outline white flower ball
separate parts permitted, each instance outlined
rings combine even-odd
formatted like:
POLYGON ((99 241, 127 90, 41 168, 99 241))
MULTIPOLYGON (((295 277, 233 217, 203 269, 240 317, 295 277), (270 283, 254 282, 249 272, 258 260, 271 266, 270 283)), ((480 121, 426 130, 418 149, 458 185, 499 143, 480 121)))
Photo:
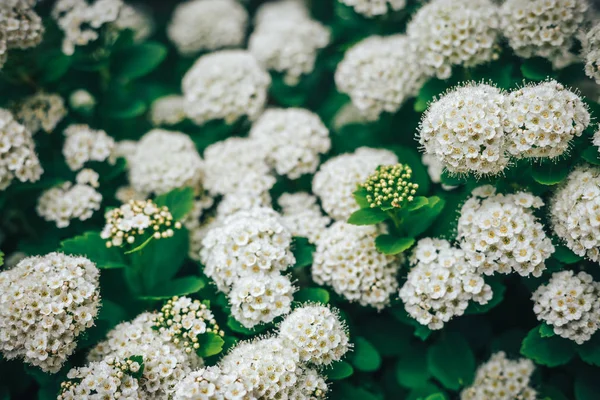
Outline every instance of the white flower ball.
POLYGON ((62 151, 67 164, 72 171, 80 170, 89 161, 94 161, 101 162, 107 160, 111 155, 115 146, 115 140, 107 134, 104 130, 93 130, 87 125, 80 125, 71 125, 65 129, 64 134, 66 137, 62 151))
POLYGON ((323 214, 317 202, 317 198, 305 192, 298 192, 296 193, 283 193, 277 201, 282 210, 282 219, 285 226, 289 229, 293 236, 306 237, 310 243, 316 244, 332 220, 323 214))
POLYGON ((597 23, 582 37, 582 53, 585 63, 585 72, 587 76, 596 81, 596 83, 600 85, 600 23, 597 23))
POLYGON ((396 11, 404 9, 406 6, 406 0, 337 0, 341 3, 353 8, 355 12, 363 15, 366 17, 371 18, 387 14, 389 10, 396 11))
POLYGON ((33 135, 42 129, 47 133, 51 133, 62 119, 66 116, 67 112, 64 101, 60 95, 56 94, 51 94, 39 92, 34 95, 28 97, 18 104, 15 116, 33 135))
POLYGON ((27 49, 39 45, 42 40, 45 28, 40 17, 34 10, 35 2, 25 1, 12 1, 4 0, 0 6, 0 70, 7 59, 7 50, 16 49, 27 49))
POLYGON ((277 1, 272 1, 261 4, 257 9, 254 18, 254 25, 257 26, 269 22, 280 20, 284 15, 286 19, 303 20, 310 19, 310 13, 305 0, 279 0, 277 1))
POLYGON ((154 126, 169 125, 175 125, 185 120, 186 117, 184 105, 184 98, 179 95, 168 95, 159 98, 152 102, 149 115, 151 121, 154 126))

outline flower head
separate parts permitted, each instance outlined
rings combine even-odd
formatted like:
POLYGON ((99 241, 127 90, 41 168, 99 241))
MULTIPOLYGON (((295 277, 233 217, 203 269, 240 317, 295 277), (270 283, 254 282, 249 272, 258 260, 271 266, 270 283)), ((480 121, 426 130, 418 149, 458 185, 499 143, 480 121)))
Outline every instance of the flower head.
POLYGON ((348 6, 353 7, 354 11, 367 17, 372 18, 378 16, 385 15, 389 10, 396 11, 406 8, 406 0, 337 0, 340 2, 348 6))
POLYGON ((22 122, 25 127, 33 134, 37 133, 40 129, 51 134, 57 125, 65 116, 67 112, 64 101, 60 95, 54 94, 48 94, 43 92, 39 92, 34 95, 28 97, 18 104, 15 117, 22 122))
POLYGON ((87 125, 71 125, 65 129, 64 134, 66 137, 62 151, 66 162, 71 170, 76 171, 82 168, 87 162, 92 161, 102 162, 109 159, 115 146, 115 140, 107 134, 104 130, 93 130, 87 125))
POLYGON ((412 201, 419 185, 410 181, 412 176, 412 170, 408 165, 400 164, 379 166, 374 174, 368 177, 366 181, 360 185, 367 191, 366 199, 370 204, 370 208, 385 208, 389 207, 398 208, 402 208, 412 201))

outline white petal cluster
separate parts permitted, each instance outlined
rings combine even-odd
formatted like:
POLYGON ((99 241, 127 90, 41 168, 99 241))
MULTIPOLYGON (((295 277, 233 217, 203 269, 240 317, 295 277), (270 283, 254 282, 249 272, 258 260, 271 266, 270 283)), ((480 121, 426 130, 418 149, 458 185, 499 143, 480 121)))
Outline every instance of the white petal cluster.
POLYGON ((107 135, 105 131, 91 129, 88 125, 78 124, 74 124, 65 129, 64 134, 66 137, 62 150, 67 164, 71 170, 76 171, 82 168, 86 162, 91 161, 101 162, 106 160, 110 157, 115 146, 115 142, 113 138, 107 135))
POLYGON ((248 398, 246 387, 241 377, 234 372, 226 374, 217 366, 202 368, 189 374, 177 384, 175 392, 173 396, 173 400, 243 400, 248 398))
POLYGON ((65 55, 73 55, 76 46, 84 46, 98 39, 100 35, 99 32, 103 25, 114 23, 118 18, 123 4, 123 0, 94 0, 93 4, 89 4, 87 0, 57 0, 52 10, 51 14, 58 26, 63 32, 64 36, 62 46, 62 50, 65 55))
POLYGON ((41 42, 44 31, 44 27, 41 18, 33 9, 35 5, 36 1, 26 0, 17 0, 13 1, 3 1, 0 5, 0 70, 7 59, 7 51, 13 49, 24 49, 36 46, 41 42))
POLYGON ((363 116, 370 120, 377 120, 382 112, 395 113, 407 99, 416 95, 424 82, 425 76, 413 44, 406 35, 398 34, 386 37, 376 36, 371 36, 357 43, 346 52, 342 61, 338 64, 335 74, 335 80, 338 91, 349 95, 353 103, 363 116))
POLYGON ((175 125, 185 120, 186 116, 184 106, 184 98, 179 95, 168 95, 157 99, 151 104, 150 113, 150 120, 154 126, 169 125, 175 125))
POLYGON ((184 76, 182 82, 182 90, 185 100, 185 108, 187 116, 197 124, 202 125, 211 120, 223 120, 228 124, 232 124, 245 115, 250 121, 256 119, 262 112, 267 99, 267 90, 271 83, 271 79, 269 75, 259 64, 255 57, 247 51, 239 50, 224 50, 205 55, 199 58, 187 72, 184 76))
POLYGON ((371 18, 387 14, 389 10, 396 11, 406 8, 406 0, 337 0, 340 2, 348 6, 353 7, 354 11, 367 17, 371 18))
POLYGON ((177 4, 167 28, 167 34, 181 55, 192 55, 201 51, 212 51, 229 47, 240 47, 244 42, 248 20, 248 14, 245 8, 236 0, 194 0, 177 4))
POLYGON ((506 0, 502 5, 500 10, 501 16, 501 26, 502 32, 507 39, 509 45, 519 57, 527 58, 534 57, 543 57, 555 63, 560 62, 567 57, 573 43, 573 39, 583 23, 589 6, 587 0, 532 0, 528 1, 516 0, 506 0))
POLYGON ((92 327, 100 306, 99 289, 99 272, 94 263, 86 258, 69 256, 59 253, 50 253, 44 256, 24 258, 16 267, 0 273, 0 351, 6 359, 23 358, 26 363, 39 367, 45 372, 57 373, 70 355, 75 351, 77 337, 86 329, 92 327))
POLYGON ((528 85, 518 90, 512 92, 507 96, 505 104, 506 119, 504 126, 510 153, 517 158, 528 157, 557 157, 568 151, 571 140, 576 136, 581 136, 582 132, 590 124, 590 115, 585 104, 579 96, 566 88, 558 82, 552 80, 535 85, 528 85))
POLYGON ((585 63, 585 72, 587 76, 596 81, 596 83, 600 85, 600 22, 591 28, 584 36, 582 42, 582 53, 585 63))
POLYGON ((42 168, 35 152, 35 145, 30 132, 22 125, 16 121, 11 113, 7 110, 0 108, 0 190, 5 190, 12 182, 15 177, 22 182, 34 182, 38 180, 43 172, 42 168))
POLYGON ((418 10, 407 26, 407 35, 415 45, 421 67, 425 69, 427 75, 435 75, 440 79, 446 79, 450 77, 453 66, 473 67, 490 61, 494 59, 499 33, 500 21, 498 7, 490 0, 433 0, 418 10))
POLYGON ((84 89, 77 89, 72 92, 69 97, 69 104, 71 108, 80 111, 89 111, 94 108, 96 104, 96 100, 90 92, 84 89))
POLYGON ((316 244, 322 236, 327 227, 330 223, 331 219, 323 214, 317 202, 317 198, 305 192, 299 192, 295 193, 283 193, 277 201, 282 210, 282 219, 285 226, 289 229, 293 236, 306 237, 310 243, 316 244))
POLYGON ((335 220, 346 220, 358 207, 352 193, 357 190, 358 185, 366 180, 379 165, 386 165, 397 164, 398 160, 395 154, 388 150, 361 147, 353 153, 343 154, 332 158, 321 165, 319 170, 314 176, 312 183, 312 190, 319 198, 324 211, 335 220))
POLYGON ((585 256, 594 261, 600 260, 600 168, 583 166, 577 168, 569 174, 567 178, 558 190, 554 193, 550 205, 550 213, 553 230, 569 249, 579 256, 585 256))
POLYGON ((260 192, 255 192, 255 188, 250 187, 248 188, 242 188, 235 192, 224 195, 219 203, 217 207, 217 214, 218 218, 226 217, 234 214, 240 211, 248 210, 259 207, 272 207, 272 200, 268 191, 260 192))
POLYGON ((64 101, 60 95, 56 94, 51 94, 39 92, 34 95, 28 97, 18 104, 15 114, 15 116, 33 135, 41 130, 50 134, 65 116, 67 112, 64 101))
POLYGON ((277 1, 267 2, 259 6, 254 17, 254 25, 259 25, 265 22, 272 21, 283 16, 288 19, 310 19, 310 13, 305 0, 279 0, 277 1))
POLYGON ((510 399, 529 400, 536 400, 536 391, 529 386, 531 378, 535 368, 531 360, 523 358, 514 361, 507 359, 505 352, 497 352, 485 363, 479 366, 476 372, 475 379, 472 385, 461 392, 460 400, 506 400, 510 399))
POLYGON ((503 108, 505 97, 501 91, 494 87, 486 84, 472 84, 459 87, 445 94, 438 100, 432 103, 423 116, 419 129, 419 140, 424 149, 425 153, 434 156, 441 161, 448 170, 454 173, 461 173, 472 172, 478 175, 499 174, 507 165, 509 160, 505 152, 505 139, 503 129, 504 118, 505 113, 503 108))
POLYGON ((580 345, 590 339, 595 332, 600 328, 600 283, 594 281, 592 276, 582 271, 576 274, 572 271, 561 271, 553 274, 547 285, 542 285, 533 293, 532 298, 534 302, 534 310, 539 320, 544 322, 551 326, 557 335, 574 341, 580 345))
POLYGON ((272 8, 267 2, 265 6, 269 11, 261 13, 260 8, 257 12, 260 17, 256 21, 255 29, 249 39, 248 49, 267 70, 272 70, 284 75, 284 82, 289 85, 295 85, 299 83, 301 76, 313 72, 318 51, 326 47, 330 41, 330 34, 329 29, 319 22, 310 18, 307 12, 289 14, 290 10, 285 7, 272 8))
POLYGON ((400 297, 408 314, 422 324, 433 330, 443 329, 443 325, 455 317, 463 315, 466 309, 471 301, 486 305, 493 295, 490 285, 485 284, 482 275, 476 272, 476 268, 468 263, 462 250, 453 247, 446 240, 426 238, 419 241, 413 252, 410 260, 412 267, 403 286, 399 292, 400 297))
POLYGON ((51 188, 43 192, 38 199, 36 210, 38 215, 48 221, 55 222, 58 228, 67 228, 70 224, 71 220, 76 219, 84 221, 90 218, 95 211, 99 210, 102 200, 102 196, 95 188, 94 184, 98 185, 98 174, 91 170, 87 169, 82 169, 76 178, 76 183, 66 182, 56 187, 51 188))
POLYGON ((462 206, 461 213, 458 223, 458 232, 457 237, 469 263, 477 268, 478 272, 488 275, 498 272, 504 274, 515 272, 522 276, 532 276, 539 277, 545 269, 545 261, 555 251, 551 241, 545 234, 543 225, 539 222, 533 211, 541 208, 544 204, 541 198, 526 192, 504 195, 495 193, 495 187, 486 185, 473 190, 471 198, 462 206))
POLYGON ((133 154, 129 160, 129 180, 133 188, 140 193, 148 193, 161 194, 166 193, 176 188, 191 187, 195 188, 199 186, 202 178, 203 164, 194 143, 189 136, 181 132, 170 131, 159 129, 153 129, 144 135, 138 143, 133 154))
POLYGON ((155 23, 152 15, 149 9, 143 6, 137 4, 133 5, 127 4, 123 4, 117 20, 115 22, 115 26, 120 30, 130 29, 134 33, 134 41, 139 43, 149 38, 154 33, 155 27, 155 23))
POLYGON ((369 306, 381 310, 390 304, 390 294, 397 292, 398 285, 396 276, 401 260, 397 257, 386 255, 378 251, 375 246, 375 239, 381 232, 375 225, 361 226, 351 225, 342 221, 338 221, 325 230, 317 243, 313 264, 311 269, 313 280, 320 285, 330 285, 336 293, 350 301, 355 301, 364 306, 369 306))
POLYGON ((329 136, 329 131, 317 115, 309 110, 297 108, 289 108, 287 109, 270 109, 264 112, 254 123, 250 132, 250 137, 256 140, 265 154, 267 163, 274 168, 279 175, 287 176, 291 179, 296 179, 304 174, 315 173, 320 161, 319 156, 329 151, 331 144, 329 136))

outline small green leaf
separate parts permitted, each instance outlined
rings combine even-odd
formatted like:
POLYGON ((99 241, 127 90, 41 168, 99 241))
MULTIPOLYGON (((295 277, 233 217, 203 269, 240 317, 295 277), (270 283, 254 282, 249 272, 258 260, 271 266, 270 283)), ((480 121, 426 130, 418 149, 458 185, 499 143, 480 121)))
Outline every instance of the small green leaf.
POLYGON ((199 347, 196 352, 199 356, 204 358, 212 356, 221 353, 223 346, 225 342, 223 338, 219 335, 213 332, 209 332, 198 336, 199 347))
POLYGON ((381 357, 376 349, 368 340, 359 336, 354 338, 354 350, 350 356, 352 363, 357 370, 365 372, 372 372, 378 370, 381 365, 381 357))
POLYGON ((349 224, 358 225, 374 225, 385 221, 388 217, 387 213, 378 208, 364 208, 356 211, 349 217, 348 222, 349 224))
POLYGON ((521 354, 531 359, 537 363, 543 365, 550 367, 554 367, 568 363, 572 359, 575 354, 575 347, 574 343, 566 339, 555 336, 547 338, 541 336, 539 327, 534 327, 523 341, 521 347, 521 354))
POLYGON ((426 231, 434 222, 443 210, 446 203, 444 200, 436 196, 428 197, 428 204, 416 211, 409 214, 404 220, 402 226, 406 230, 407 236, 416 237, 426 231))
POLYGON ((268 325, 258 325, 250 329, 245 327, 238 321, 232 316, 229 316, 227 322, 227 326, 234 332, 249 336, 258 334, 262 332, 268 328, 268 325))
POLYGON ((370 207, 370 203, 367 201, 366 197, 368 193, 367 190, 361 187, 353 193, 353 196, 358 205, 361 209, 368 208, 370 207))
POLYGON ((600 367, 600 333, 596 333, 592 338, 581 345, 577 347, 578 354, 583 361, 591 365, 595 366, 600 367))
POLYGON ((549 186, 558 184, 566 178, 570 170, 569 166, 565 163, 557 163, 547 162, 540 165, 532 165, 532 176, 535 181, 543 185, 549 186))
POLYGON ((552 327, 546 323, 542 323, 541 325, 540 323, 539 330, 540 336, 543 338, 551 337, 555 336, 555 333, 552 327))
POLYGON ((354 371, 353 367, 349 363, 345 361, 339 361, 332 364, 329 368, 325 369, 325 374, 330 381, 342 380, 353 375, 354 371))
POLYGON ((159 206, 166 206, 171 213, 175 221, 180 221, 193 209, 194 203, 194 189, 187 187, 185 188, 177 188, 165 194, 159 196, 155 199, 155 203, 159 206))
POLYGON ((296 268, 300 268, 312 265, 313 261, 313 254, 315 250, 315 246, 309 242, 307 238, 301 237, 293 237, 293 245, 292 249, 296 262, 294 266, 296 268))
POLYGON ((552 255, 552 257, 564 264, 573 264, 582 260, 584 257, 579 256, 574 253, 564 245, 555 245, 555 251, 552 255))
POLYGON ((427 397, 425 400, 445 400, 446 398, 446 396, 444 394, 440 393, 436 393, 427 397))
POLYGON ((406 209, 406 210, 410 212, 418 210, 427 205, 429 202, 427 198, 423 196, 419 196, 414 198, 412 202, 410 202, 406 209))
POLYGON ((326 304, 329 302, 330 296, 328 291, 322 288, 304 288, 296 292, 294 296, 294 300, 301 303, 308 302, 314 302, 326 304))
POLYGON ((431 375, 428 369, 426 357, 423 356, 426 354, 426 349, 424 345, 420 343, 413 343, 409 348, 407 352, 402 354, 396 365, 395 373, 398 384, 407 388, 418 388, 424 386, 427 382, 431 375))
POLYGON ((40 58, 37 62, 41 64, 41 73, 40 80, 45 83, 55 82, 64 76, 68 71, 72 62, 72 57, 66 56, 63 52, 58 49, 55 49, 41 54, 40 58))
POLYGON ((595 146, 591 146, 587 148, 581 153, 581 157, 588 162, 595 165, 600 165, 600 149, 595 146))
POLYGON ((117 52, 114 57, 115 61, 114 68, 114 74, 116 78, 127 81, 136 79, 148 74, 158 67, 166 57, 167 53, 167 48, 163 44, 156 42, 144 42, 146 43, 137 44, 117 52))
POLYGON ((401 253, 409 249, 415 242, 415 238, 400 238, 390 235, 379 235, 375 240, 375 244, 378 251, 384 254, 393 255, 401 253))
POLYGON ((4 252, 0 251, 0 267, 4 265, 4 256, 5 256, 4 252))
POLYGON ((462 387, 470 383, 474 375, 476 366, 475 357, 468 343, 464 337, 452 331, 444 336, 429 348, 427 355, 427 361, 430 373, 447 388, 453 390, 458 390, 462 387))
POLYGON ((142 299, 147 300, 157 300, 168 299, 174 296, 182 296, 195 293, 202 289, 206 284, 202 278, 195 276, 186 276, 188 277, 177 278, 165 283, 161 283, 157 286, 149 290, 147 295, 142 296, 142 299))
POLYGON ((521 66, 521 72, 525 78, 537 81, 541 81, 553 76, 553 71, 552 64, 547 60, 543 58, 539 57, 535 57, 524 60, 521 66))
POLYGON ((138 117, 144 114, 147 109, 146 103, 140 99, 135 98, 128 95, 122 95, 125 97, 118 97, 111 101, 110 105, 105 108, 104 114, 109 117, 115 119, 128 119, 138 117))
POLYGON ((101 238, 99 233, 90 231, 78 236, 62 241, 60 250, 67 254, 78 256, 83 256, 96 263, 97 267, 101 269, 123 268, 127 266, 122 256, 117 248, 106 248, 106 240, 101 238))

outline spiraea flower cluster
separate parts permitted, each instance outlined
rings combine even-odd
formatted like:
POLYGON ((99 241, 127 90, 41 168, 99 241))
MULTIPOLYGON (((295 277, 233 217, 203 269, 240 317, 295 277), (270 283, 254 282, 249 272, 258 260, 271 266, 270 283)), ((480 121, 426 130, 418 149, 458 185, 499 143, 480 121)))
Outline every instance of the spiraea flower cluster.
POLYGON ((558 190, 554 193, 550 205, 551 220, 553 229, 556 234, 571 251, 580 256, 584 256, 596 262, 600 259, 600 169, 592 166, 581 166, 572 171, 558 190))
POLYGON ((203 164, 194 144, 188 135, 181 132, 168 131, 160 129, 153 129, 142 137, 135 147, 135 151, 129 159, 129 180, 133 188, 140 193, 149 194, 161 194, 166 193, 176 188, 189 187, 198 187, 202 178, 203 164))
POLYGON ((446 79, 450 77, 453 65, 461 65, 467 67, 473 67, 491 61, 495 55, 496 42, 498 41, 500 20, 497 6, 490 0, 434 0, 420 8, 407 26, 407 34, 411 41, 415 45, 421 67, 425 69, 428 75, 434 75, 441 79, 446 79))
POLYGON ((354 105, 367 120, 375 120, 384 112, 392 113, 398 110, 407 99, 416 95, 424 82, 425 76, 419 64, 418 57, 409 38, 405 35, 399 34, 385 37, 377 36, 371 36, 359 42, 345 52, 343 60, 338 64, 335 74, 335 80, 338 91, 349 95, 354 105))
POLYGON ((38 0, 5 0, 0 5, 0 70, 7 59, 7 51, 13 49, 26 49, 36 46, 41 42, 44 32, 44 27, 41 19, 37 13, 32 9, 38 0))
POLYGON ((317 115, 310 111, 298 108, 290 108, 286 109, 270 109, 264 112, 253 125, 249 136, 259 142, 261 149, 264 153, 267 163, 274 168, 279 175, 286 176, 292 179, 298 179, 301 175, 315 172, 320 162, 319 156, 329 151, 331 144, 329 136, 329 131, 317 115))
POLYGON ((88 113, 93 110, 96 104, 96 100, 92 94, 88 91, 84 89, 77 89, 72 92, 69 97, 69 106, 73 109, 79 112, 88 113))
POLYGON ((243 117, 253 120, 257 118, 263 110, 267 99, 267 90, 271 83, 271 79, 269 75, 259 64, 255 57, 247 51, 239 50, 225 50, 204 55, 198 59, 183 77, 182 84, 182 89, 185 100, 185 108, 187 116, 199 126, 211 120, 224 120, 227 124, 231 124, 243 117))
POLYGON ((43 192, 39 198, 36 209, 38 215, 48 221, 55 222, 58 228, 67 228, 70 224, 71 220, 76 219, 83 221, 90 219, 94 212, 100 209, 100 205, 102 201, 102 195, 94 188, 98 187, 98 174, 92 170, 88 169, 83 169, 78 174, 76 178, 76 183, 66 182, 56 187, 51 188, 43 192))
POLYGON ((152 102, 149 115, 151 121, 154 126, 171 125, 175 125, 185 120, 186 116, 184 106, 184 98, 179 95, 166 95, 168 96, 161 97, 152 102))
POLYGON ((565 59, 573 58, 569 53, 574 42, 575 33, 580 29, 589 7, 587 0, 534 0, 524 2, 520 0, 506 0, 501 7, 501 29, 510 46, 518 56, 525 58, 536 57, 542 57, 551 61, 556 65, 562 65, 565 59))
POLYGON ((35 144, 29 131, 15 120, 11 112, 7 110, 0 108, 0 190, 5 190, 12 183, 15 178, 22 182, 33 182, 38 181, 43 172, 41 165, 35 152, 35 144))
POLYGON ((388 150, 362 147, 350 154, 343 154, 335 157, 322 164, 319 170, 314 176, 312 184, 312 190, 320 199, 324 211, 335 220, 346 220, 358 207, 352 193, 357 190, 357 185, 365 181, 375 168, 380 165, 397 164, 398 160, 395 154, 388 150))
POLYGON ((399 164, 393 165, 384 165, 377 168, 375 173, 368 177, 361 185, 367 192, 366 199, 370 204, 371 208, 379 207, 380 208, 402 208, 413 200, 419 185, 410 181, 412 176, 412 169, 407 165, 399 164))
POLYGON ((412 267, 399 293, 407 313, 421 324, 435 330, 443 328, 444 324, 457 316, 463 315, 470 302, 474 301, 480 304, 487 304, 493 295, 491 287, 485 283, 483 277, 477 272, 475 267, 468 263, 462 250, 453 247, 446 240, 426 238, 420 240, 414 250, 410 260, 412 267))
POLYGON ((201 51, 212 51, 229 47, 240 47, 244 42, 248 17, 247 10, 236 0, 193 0, 179 4, 176 8, 167 29, 168 36, 180 53, 184 55, 192 55, 201 51))
POLYGON ((99 289, 99 272, 94 263, 83 257, 75 257, 57 253, 50 253, 44 256, 25 258, 12 269, 0 273, 0 351, 6 359, 23 358, 26 363, 36 366, 48 373, 57 373, 70 355, 75 351, 77 337, 88 328, 92 327, 100 306, 99 289))
POLYGON ((87 125, 76 124, 78 125, 71 125, 65 129, 64 134, 66 137, 63 147, 63 153, 66 162, 71 170, 76 171, 82 168, 87 162, 92 161, 101 162, 107 160, 111 155, 115 146, 115 142, 113 138, 107 135, 105 131, 92 129, 87 125))
POLYGON ((595 80, 597 84, 600 84, 600 22, 589 29, 582 39, 582 56, 585 62, 585 72, 588 77, 595 80))
POLYGON ((336 293, 351 301, 357 301, 360 305, 382 309, 389 305, 391 294, 396 292, 398 287, 396 275, 402 260, 398 257, 382 254, 375 248, 375 238, 382 232, 375 226, 360 226, 352 225, 339 220, 323 232, 318 242, 311 271, 313 280, 318 284, 331 286, 336 293))
POLYGON ((406 6, 406 0, 337 0, 341 3, 351 7, 358 13, 370 18, 386 14, 389 10, 396 11, 404 9, 406 6))
POLYGON ((173 400, 207 400, 244 399, 247 394, 246 388, 240 376, 233 372, 226 374, 217 366, 209 366, 211 367, 202 368, 189 374, 177 384, 176 390, 173 396, 173 400))
POLYGON ((545 233, 542 225, 534 214, 534 210, 541 208, 544 204, 540 198, 529 193, 525 192, 504 195, 495 193, 495 188, 489 184, 473 190, 471 198, 462 206, 461 213, 458 223, 458 232, 457 237, 469 263, 477 268, 479 272, 488 275, 498 272, 504 274, 515 272, 522 276, 532 275, 538 278, 546 268, 545 262, 554 252, 554 247, 545 233))
POLYGON ((123 4, 118 17, 114 24, 120 30, 130 29, 134 35, 134 42, 138 43, 142 42, 148 38, 154 33, 155 27, 153 16, 149 9, 142 5, 138 4, 133 5, 127 4, 123 4))
POLYGON ((51 133, 67 114, 67 110, 65 106, 64 101, 60 95, 56 94, 51 94, 43 92, 39 92, 34 95, 28 97, 19 103, 16 108, 15 116, 33 135, 41 130, 47 133, 51 133))
POLYGON ((306 237, 311 243, 316 244, 331 221, 329 217, 323 215, 321 209, 317 203, 317 198, 305 192, 299 192, 295 193, 283 193, 277 201, 282 210, 282 220, 284 224, 290 231, 293 236, 306 237))
POLYGON ((551 326, 557 335, 575 341, 578 345, 588 341, 600 326, 600 283, 594 281, 592 276, 582 271, 576 274, 572 271, 561 271, 553 274, 547 285, 540 286, 533 294, 534 310, 539 320, 551 326))
POLYGON ((134 244, 139 245, 144 240, 166 238, 174 236, 174 229, 180 229, 182 225, 180 221, 174 221, 170 212, 166 206, 159 207, 151 199, 146 200, 132 200, 127 203, 108 211, 105 216, 106 220, 106 224, 101 233, 101 238, 107 240, 106 245, 108 247, 116 246, 119 247, 126 243, 130 245, 134 244))
POLYGON ((318 51, 327 46, 330 40, 330 31, 319 22, 308 17, 308 12, 302 13, 294 13, 291 17, 287 8, 281 7, 275 8, 271 7, 270 12, 264 13, 256 21, 256 26, 249 40, 248 49, 265 68, 283 74, 285 83, 289 85, 297 85, 302 76, 313 71, 318 51))
POLYGON ((509 399, 530 400, 534 400, 538 397, 536 391, 530 387, 531 376, 535 368, 531 360, 523 358, 514 361, 507 359, 505 352, 497 352, 491 356, 489 360, 478 368, 475 376, 475 380, 471 386, 463 390, 461 394, 461 400, 505 400, 509 399))

